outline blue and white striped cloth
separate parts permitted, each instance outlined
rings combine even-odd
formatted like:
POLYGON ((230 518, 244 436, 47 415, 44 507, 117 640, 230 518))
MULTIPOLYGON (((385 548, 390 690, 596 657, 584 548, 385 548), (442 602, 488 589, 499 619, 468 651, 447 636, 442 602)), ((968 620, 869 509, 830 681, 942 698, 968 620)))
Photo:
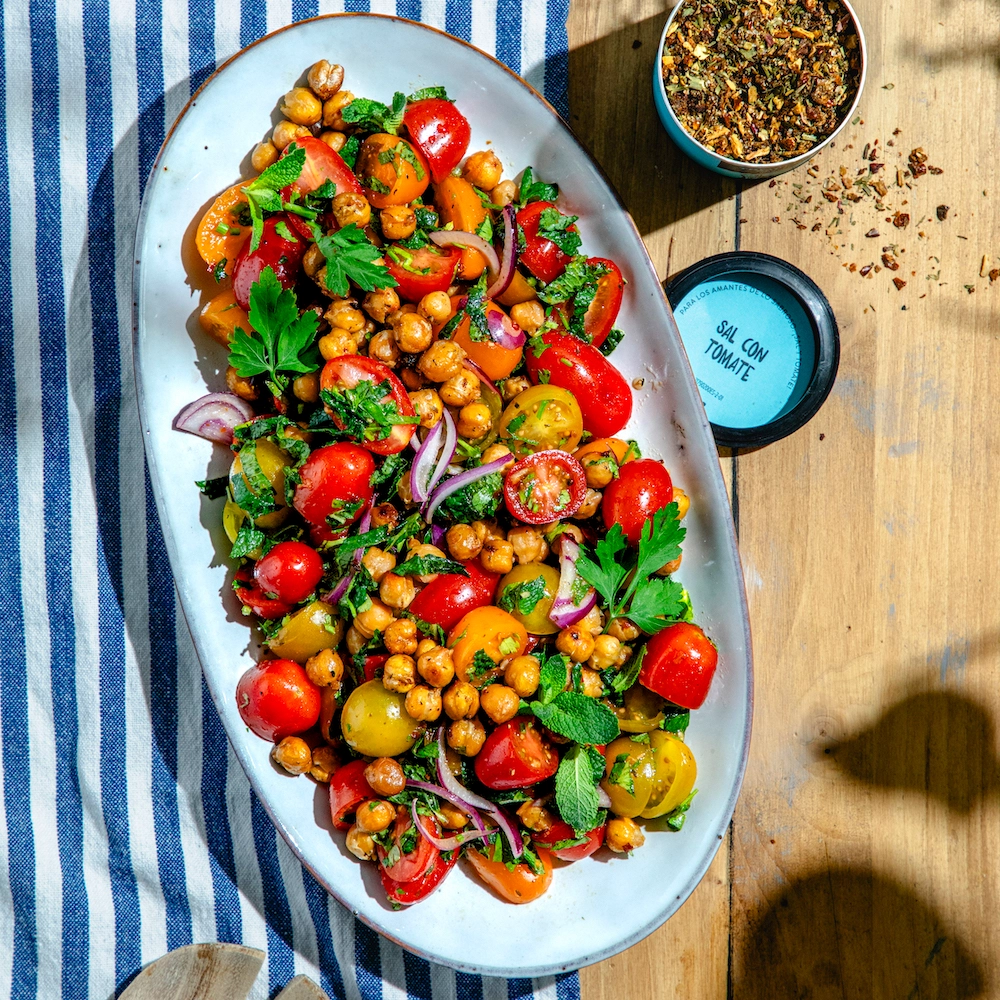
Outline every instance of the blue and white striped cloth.
MULTIPOLYGON (((353 919, 315 883, 276 834, 228 746, 178 609, 143 458, 132 374, 132 250, 142 186, 169 125, 214 67, 265 32, 318 13, 368 10, 368 3, 279 0, 2 0, 0 91, 3 137, 0 153, 0 445, 6 463, 0 491, 0 997, 103 1000, 121 991, 144 964, 185 943, 214 940, 240 942, 267 950, 267 965, 251 996, 268 997, 295 974, 307 973, 342 1000, 506 1000, 521 997, 579 1000, 578 979, 486 980, 430 965, 405 953, 353 919)), ((494 53, 545 93, 565 113, 567 0, 373 0, 371 10, 425 20, 494 53)))

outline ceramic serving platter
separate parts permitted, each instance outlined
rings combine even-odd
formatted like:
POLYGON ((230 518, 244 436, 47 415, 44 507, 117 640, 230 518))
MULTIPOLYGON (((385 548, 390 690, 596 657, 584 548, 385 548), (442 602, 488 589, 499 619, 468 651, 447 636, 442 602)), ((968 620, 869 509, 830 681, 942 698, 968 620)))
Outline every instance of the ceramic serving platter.
POLYGON ((224 65, 195 96, 170 133, 149 179, 139 222, 135 258, 136 375, 148 462, 180 600, 219 713, 249 779, 283 837, 317 879, 357 917, 420 956, 466 971, 503 976, 538 976, 580 967, 617 953, 647 935, 677 910, 702 877, 725 835, 742 779, 748 747, 752 699, 752 669, 746 606, 732 520, 714 443, 670 310, 635 226, 600 170, 549 105, 515 74, 466 43, 414 22, 372 15, 342 15, 306 21, 267 36, 224 65), (208 202, 249 170, 247 156, 275 119, 278 100, 320 57, 345 65, 348 90, 388 102, 394 92, 442 84, 473 125, 471 149, 493 148, 512 177, 530 164, 538 177, 560 184, 562 210, 577 214, 585 251, 617 261, 629 283, 618 324, 627 334, 612 358, 628 379, 643 379, 625 435, 637 438, 645 455, 664 459, 676 482, 692 497, 681 578, 691 593, 698 621, 720 646, 719 669, 707 704, 694 715, 687 737, 698 761, 698 794, 681 833, 647 831, 646 845, 627 858, 609 854, 558 868, 548 895, 524 907, 503 903, 460 865, 436 893, 412 909, 393 910, 385 901, 374 865, 357 863, 331 828, 323 786, 281 773, 269 762, 270 745, 250 733, 239 718, 234 693, 238 678, 261 653, 232 596, 228 544, 221 529, 221 502, 201 498, 194 481, 226 473, 231 459, 224 448, 172 429, 172 420, 189 401, 224 386, 225 352, 201 332, 196 318, 205 277, 192 263, 192 229, 208 202))

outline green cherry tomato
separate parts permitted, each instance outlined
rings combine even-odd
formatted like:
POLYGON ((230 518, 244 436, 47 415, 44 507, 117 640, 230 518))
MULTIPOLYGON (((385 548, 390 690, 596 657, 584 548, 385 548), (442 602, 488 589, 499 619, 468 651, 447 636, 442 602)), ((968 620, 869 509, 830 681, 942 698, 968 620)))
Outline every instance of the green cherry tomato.
POLYGON ((341 727, 345 741, 356 752, 369 757, 395 756, 410 750, 425 727, 406 714, 404 695, 386 689, 380 680, 373 680, 359 686, 348 697, 341 714, 341 727))
POLYGON ((500 423, 500 440, 519 458, 544 450, 555 449, 572 452, 578 445, 584 429, 580 407, 572 393, 556 386, 542 384, 532 387, 517 395, 503 412, 500 423))
POLYGON ((549 613, 558 588, 560 574, 555 568, 541 563, 530 563, 515 567, 501 579, 497 592, 497 601, 506 609, 524 626, 528 633, 535 635, 555 634, 560 629, 549 618, 549 613))

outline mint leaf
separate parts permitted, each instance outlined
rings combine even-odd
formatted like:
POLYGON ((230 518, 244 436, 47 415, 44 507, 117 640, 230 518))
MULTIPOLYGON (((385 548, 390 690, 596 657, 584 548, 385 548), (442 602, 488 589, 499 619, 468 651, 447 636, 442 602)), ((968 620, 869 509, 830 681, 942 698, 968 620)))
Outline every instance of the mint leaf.
POLYGON ((367 236, 354 222, 336 232, 320 238, 315 242, 326 260, 326 284, 328 289, 337 295, 346 296, 349 289, 348 279, 352 280, 365 291, 393 287, 398 284, 384 265, 375 263, 382 257, 382 251, 371 243, 367 236))
POLYGON ((535 201, 555 201, 558 197, 558 189, 557 185, 534 180, 532 168, 528 165, 523 172, 520 185, 520 195, 518 207, 522 208, 529 203, 535 201))
POLYGON ((599 817, 599 798, 589 753, 586 748, 577 745, 572 747, 562 758, 555 779, 556 805, 563 820, 571 826, 577 835, 584 835, 598 825, 599 817))
POLYGON ((544 577, 540 576, 504 587, 497 604, 503 610, 510 612, 515 611, 519 614, 525 616, 530 615, 546 593, 546 585, 544 577))
POLYGON ((456 574, 468 577, 470 575, 467 569, 460 563, 433 555, 413 556, 395 567, 392 572, 399 575, 456 574))
POLYGON ((266 538, 263 532, 254 527, 252 520, 246 520, 240 527, 233 543, 230 555, 233 559, 241 558, 249 555, 256 550, 262 547, 266 538))
POLYGON ((537 690, 539 701, 543 704, 548 704, 566 689, 568 676, 568 658, 559 653, 548 658, 541 667, 539 686, 537 690))
POLYGON ((406 105, 406 96, 400 92, 395 92, 391 108, 378 101, 365 98, 356 98, 342 109, 341 116, 345 122, 356 124, 360 131, 381 132, 396 135, 401 125, 406 105))
POLYGON ((578 743, 593 744, 606 744, 618 736, 620 731, 617 719, 609 707, 602 702, 577 693, 564 691, 556 696, 550 703, 544 704, 536 700, 530 703, 531 712, 548 728, 578 743))
POLYGON ((606 681, 614 694, 622 694, 634 685, 638 678, 645 653, 645 645, 641 650, 633 656, 625 668, 614 673, 610 681, 606 681))
POLYGON ((660 729, 683 737, 690 722, 690 710, 675 709, 675 714, 667 716, 660 724, 660 729))
POLYGON ((555 208, 545 208, 539 216, 538 237, 552 241, 566 256, 572 256, 578 253, 582 242, 579 234, 569 228, 578 220, 578 216, 565 216, 555 208))
POLYGON ((441 86, 429 86, 418 90, 408 96, 407 102, 415 102, 428 99, 442 99, 448 101, 453 101, 448 95, 445 87, 441 86))
POLYGON ((694 797, 698 790, 694 789, 686 799, 670 813, 666 816, 666 822, 668 827, 675 831, 680 831, 684 825, 686 814, 690 807, 694 797))
POLYGON ((606 338, 598 348, 603 355, 607 356, 611 354, 624 338, 624 332, 615 326, 608 334, 606 338))
POLYGON ((295 182, 300 176, 305 163, 305 150, 293 141, 287 148, 283 156, 262 171, 260 175, 242 189, 247 192, 265 190, 277 191, 295 182))

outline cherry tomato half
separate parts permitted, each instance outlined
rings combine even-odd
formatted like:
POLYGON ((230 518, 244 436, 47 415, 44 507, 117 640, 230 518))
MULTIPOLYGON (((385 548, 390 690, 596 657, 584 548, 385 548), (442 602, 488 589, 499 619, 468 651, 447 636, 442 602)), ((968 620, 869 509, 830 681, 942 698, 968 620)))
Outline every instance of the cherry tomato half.
POLYGON ((557 753, 529 718, 520 716, 500 725, 488 736, 480 752, 475 758, 475 773, 480 782, 490 789, 503 790, 528 787, 553 776, 558 768, 559 761, 557 753))
MULTIPOLYGON (((344 355, 327 361, 321 375, 321 389, 334 392, 339 389, 353 389, 362 381, 374 382, 378 387, 385 386, 386 391, 380 402, 383 408, 395 407, 395 414, 404 419, 394 423, 370 423, 365 429, 358 443, 375 454, 386 455, 398 453, 407 446, 418 422, 412 402, 403 384, 387 365, 375 359, 360 355, 344 355)), ((330 414, 339 428, 344 426, 336 414, 330 414)))
POLYGON ((552 331, 543 335, 542 340, 546 347, 538 356, 534 350, 527 351, 526 364, 529 375, 534 383, 543 382, 566 389, 574 395, 580 407, 584 428, 597 438, 611 437, 623 428, 632 414, 632 391, 623 376, 594 346, 584 343, 572 335, 552 331))
POLYGON ((598 279, 596 292, 584 315, 583 328, 592 345, 597 349, 603 344, 614 325, 622 302, 624 287, 624 280, 620 270, 614 262, 605 258, 588 258, 587 265, 600 265, 606 268, 605 273, 598 279))
MULTIPOLYGON (((292 610, 292 605, 276 598, 269 597, 267 593, 255 583, 251 586, 235 586, 234 590, 238 599, 244 607, 248 607, 257 617, 267 620, 272 620, 282 618, 292 610)), ((236 580, 240 583, 250 584, 253 578, 249 570, 242 567, 236 574, 236 580)))
MULTIPOLYGON (((521 361, 524 347, 506 348, 491 339, 473 340, 470 335, 470 321, 468 315, 464 315, 455 328, 452 339, 465 350, 470 360, 478 366, 489 379, 496 381, 508 377, 521 361)), ((452 313, 447 320, 434 324, 435 337, 456 312, 462 296, 452 296, 452 313)), ((491 312, 506 313, 491 300, 486 300, 485 310, 488 317, 491 312)))
POLYGON ((424 874, 406 882, 398 882, 391 878, 380 865, 379 869, 380 877, 390 903, 403 906, 411 905, 425 898, 435 890, 457 863, 459 854, 456 850, 447 860, 438 854, 424 874))
MULTIPOLYGON (((546 201, 538 201, 528 205, 517 213, 516 221, 524 235, 524 249, 520 252, 519 261, 543 282, 549 283, 561 274, 572 258, 564 253, 555 243, 538 235, 541 214, 547 209, 556 208, 554 203, 546 201)), ((568 231, 577 232, 577 226, 570 225, 568 231)))
POLYGON ((254 577, 260 589, 266 593, 274 594, 278 599, 292 605, 300 603, 313 592, 323 576, 323 563, 316 550, 300 541, 283 541, 274 546, 254 566, 254 577))
MULTIPOLYGON (((397 816, 393 829, 393 844, 401 847, 401 841, 415 839, 412 849, 404 853, 392 864, 386 865, 388 851, 379 843, 376 849, 381 868, 390 879, 399 883, 406 883, 423 877, 440 857, 440 853, 414 826, 409 809, 402 809, 397 816), (410 836, 405 835, 412 829, 410 836)), ((440 835, 440 829, 433 817, 422 817, 424 821, 435 835, 440 835)))
POLYGON ((510 869, 502 860, 494 861, 478 851, 473 849, 468 850, 466 855, 478 877, 508 903, 528 903, 538 898, 548 890, 552 880, 552 855, 542 847, 535 851, 544 868, 542 874, 537 874, 525 863, 516 864, 510 869))
POLYGON ((303 732, 316 724, 319 718, 321 701, 320 689, 310 681, 304 668, 294 661, 285 659, 262 660, 247 670, 238 683, 236 691, 238 709, 245 724, 261 738, 277 742, 285 737, 303 732))
POLYGON ((464 157, 471 137, 471 128, 468 121, 452 102, 437 97, 411 103, 407 106, 403 120, 413 144, 423 155, 429 164, 433 181, 438 183, 448 176, 464 157))
POLYGON ((232 274, 234 263, 251 234, 251 227, 242 223, 239 219, 247 209, 247 195, 241 190, 248 183, 242 180, 218 196, 200 221, 195 236, 196 249, 210 269, 214 269, 222 259, 226 261, 224 268, 226 274, 232 274))
POLYGON ((549 849, 557 859, 569 862, 583 859, 594 853, 603 845, 607 826, 603 823, 591 830, 581 838, 577 837, 571 827, 562 820, 556 820, 550 828, 543 833, 534 833, 531 838, 535 844, 549 849), (557 847, 558 844, 568 842, 570 846, 557 847), (572 843, 582 839, 583 843, 572 843))
POLYGON ((638 544, 643 526, 652 518, 655 512, 667 506, 673 499, 672 481, 668 472, 661 463, 651 459, 643 459, 620 466, 619 475, 605 489, 601 507, 605 525, 609 530, 615 523, 620 524, 625 535, 632 545, 638 544))
POLYGON ((280 224, 285 233, 291 234, 288 215, 284 213, 264 219, 261 241, 256 251, 250 252, 251 240, 245 240, 232 268, 233 290, 237 303, 244 311, 249 311, 250 293, 252 285, 258 281, 261 273, 266 267, 270 267, 283 288, 291 288, 297 279, 306 245, 302 238, 288 239, 277 231, 280 224))
POLYGON ((311 193, 320 187, 328 180, 334 184, 337 194, 348 193, 363 194, 363 189, 352 171, 337 152, 325 142, 318 138, 308 136, 294 139, 281 154, 283 158, 297 147, 305 150, 305 161, 298 179, 282 190, 282 196, 287 200, 293 191, 302 194, 311 193))
POLYGON ((493 600, 499 577, 484 570, 478 558, 461 562, 470 575, 452 574, 441 574, 421 589, 408 607, 409 612, 428 622, 439 625, 449 632, 464 615, 473 609, 490 605, 493 600))
POLYGON ((300 481, 295 491, 293 505, 306 521, 315 526, 327 528, 327 517, 334 514, 346 525, 358 519, 372 500, 373 492, 370 480, 376 466, 369 451, 348 442, 338 442, 332 445, 313 450, 299 472, 300 481), (347 513, 346 508, 354 504, 360 504, 352 516, 347 513))
POLYGON ((717 648, 700 627, 690 623, 682 622, 670 626, 654 635, 647 643, 639 678, 641 684, 675 704, 688 709, 699 709, 706 698, 716 669, 718 657, 717 648))
POLYGON ((365 760, 355 760, 337 769, 330 778, 329 789, 331 816, 334 827, 339 830, 348 830, 352 824, 355 809, 361 802, 378 797, 370 787, 364 775, 367 764, 365 760))
POLYGON ((416 303, 428 293, 447 290, 453 283, 456 270, 462 258, 462 251, 456 247, 439 248, 429 245, 412 251, 392 244, 385 254, 385 264, 390 274, 396 281, 396 291, 401 300, 416 303))
POLYGON ((587 487, 583 467, 569 453, 557 450, 539 451, 517 462, 505 476, 504 495, 507 508, 514 517, 528 524, 548 524, 558 519, 570 517, 579 509, 585 498, 587 487))

